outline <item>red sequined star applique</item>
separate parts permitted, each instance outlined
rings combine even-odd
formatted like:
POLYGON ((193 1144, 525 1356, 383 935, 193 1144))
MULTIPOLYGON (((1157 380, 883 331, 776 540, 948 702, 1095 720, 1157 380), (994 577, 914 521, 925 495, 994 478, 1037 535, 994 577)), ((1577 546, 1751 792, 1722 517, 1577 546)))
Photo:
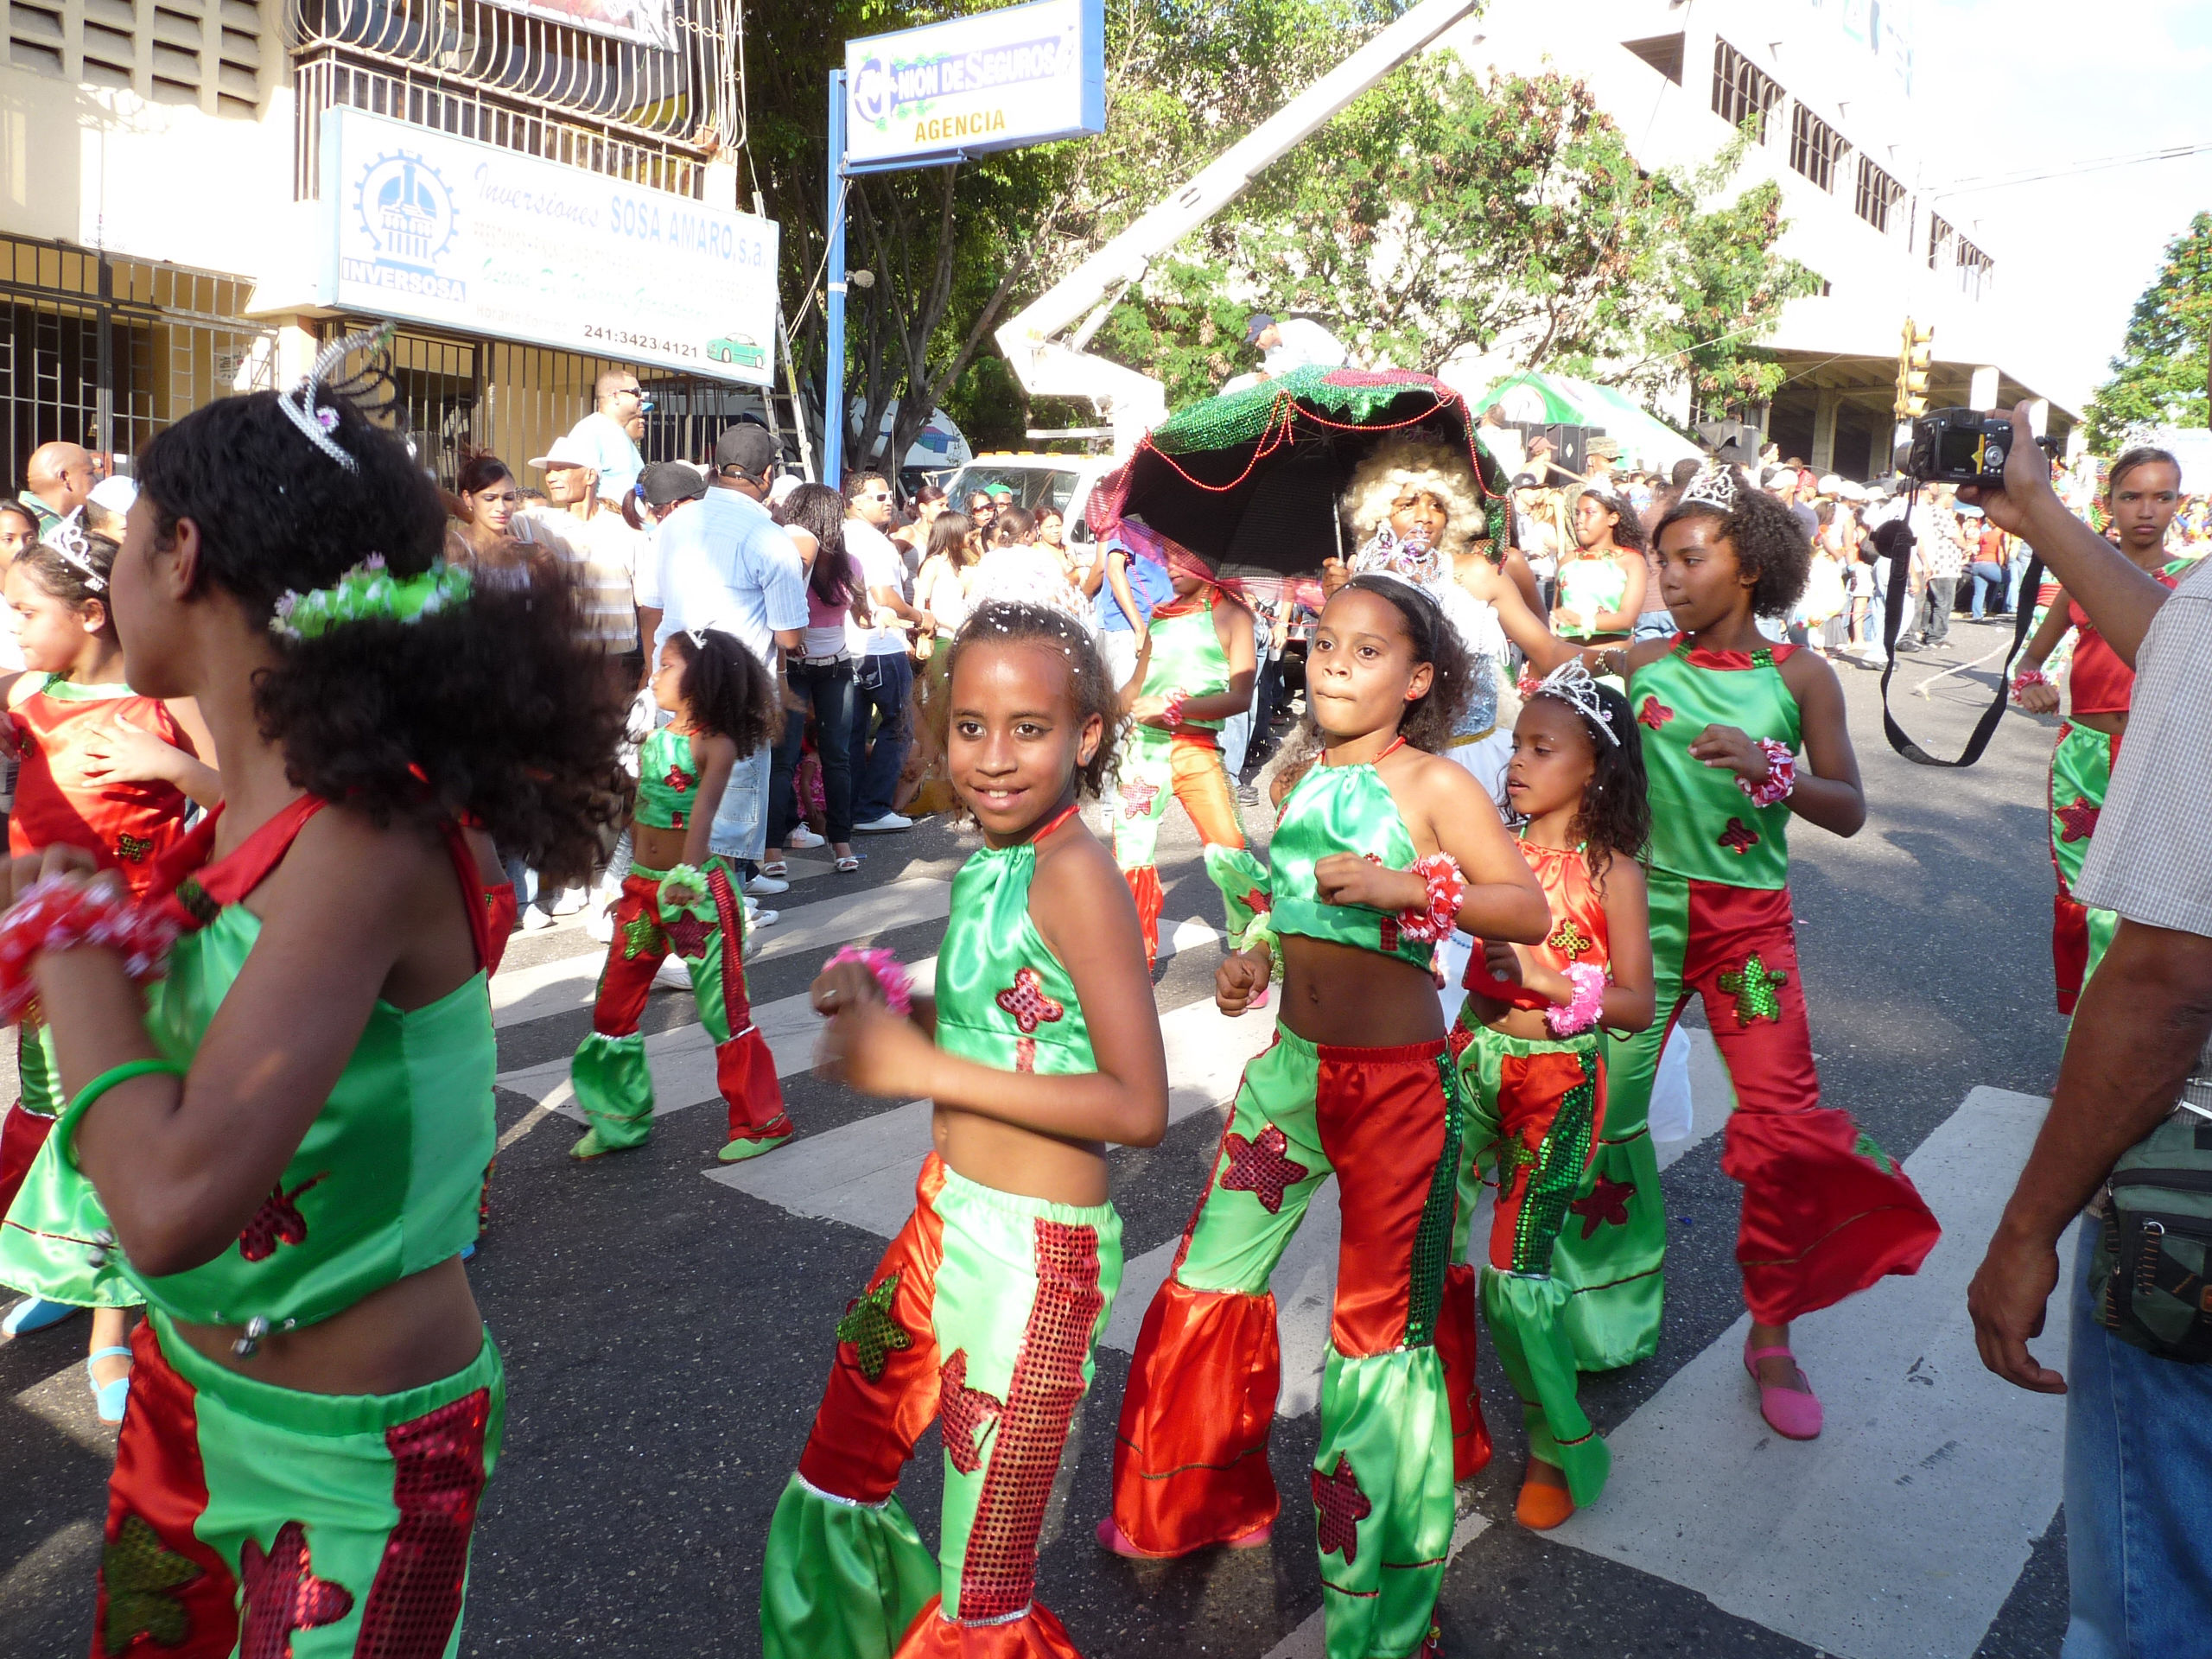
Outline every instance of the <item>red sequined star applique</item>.
POLYGON ((1675 711, 1662 703, 1654 696, 1647 696, 1637 712, 1637 718, 1638 723, 1656 731, 1667 721, 1675 717, 1675 711))
POLYGON ((308 1238, 308 1226, 295 1201, 303 1193, 328 1177, 327 1172, 297 1185, 287 1193, 280 1182, 257 1208, 239 1236, 239 1254, 245 1262, 260 1262, 272 1255, 279 1244, 302 1244, 308 1238))
POLYGON ((1632 1182, 1618 1182, 1601 1176, 1596 1179, 1592 1194, 1568 1205, 1570 1211, 1584 1218, 1582 1239, 1591 1239, 1600 1225, 1626 1225, 1628 1222, 1627 1205, 1636 1192, 1632 1182))
POLYGON ((1271 909, 1271 895, 1255 887, 1243 895, 1242 901, 1255 915, 1268 913, 1271 909))
POLYGON ((693 775, 686 772, 678 765, 672 765, 663 781, 665 787, 677 793, 687 793, 694 788, 697 780, 693 775))
POLYGON ((1231 1131, 1224 1137, 1229 1160, 1217 1182, 1222 1190, 1249 1192, 1270 1214, 1279 1214, 1287 1188, 1308 1176, 1308 1167, 1287 1157, 1287 1139, 1279 1126, 1269 1123, 1252 1140, 1231 1131))
POLYGON ((940 1367, 940 1429, 947 1456, 957 1471, 972 1475, 981 1468, 983 1458, 976 1440, 980 1433, 988 1429, 1004 1409, 1003 1402, 993 1395, 965 1386, 967 1357, 963 1349, 956 1351, 940 1367))
POLYGON ((664 920, 663 929, 675 954, 679 957, 695 959, 703 956, 707 942, 714 934, 715 925, 687 912, 677 912, 664 920))
POLYGON ((1723 832, 1717 839, 1717 844, 1741 856, 1759 842, 1761 836, 1739 818, 1732 817, 1728 819, 1723 832))
POLYGON ((1138 780, 1122 783, 1121 791, 1124 804, 1123 814, 1126 818, 1134 820, 1147 817, 1160 792, 1159 786, 1152 783, 1138 780))
POLYGON ((995 999, 997 1006, 1012 1016, 1024 1036, 1033 1035, 1040 1024, 1060 1021, 1065 1016, 1065 1005, 1045 993, 1039 974, 1033 968, 1024 967, 1016 970, 1014 986, 997 994, 995 999))
POLYGON ((2063 826, 2060 841, 2069 843, 2088 839, 2093 836, 2101 809, 2082 797, 2065 806, 2054 809, 2052 815, 2063 826))
POLYGON ((343 1586, 319 1578, 312 1572, 303 1523, 292 1520, 281 1527, 267 1553, 252 1537, 244 1541, 240 1560, 244 1590, 243 1629, 238 1649, 239 1659, 291 1659, 294 1633, 335 1624, 352 1610, 353 1597, 343 1586))
POLYGON ((671 812, 671 829, 679 830, 688 828, 688 816, 684 811, 678 810, 671 812))
POLYGON ((1357 1544, 1357 1524, 1372 1513, 1372 1505, 1359 1486, 1349 1456, 1340 1452, 1333 1471, 1325 1476, 1319 1469, 1310 1471, 1312 1497, 1319 1512, 1318 1533, 1319 1554, 1339 1553, 1348 1566, 1356 1560, 1357 1544))

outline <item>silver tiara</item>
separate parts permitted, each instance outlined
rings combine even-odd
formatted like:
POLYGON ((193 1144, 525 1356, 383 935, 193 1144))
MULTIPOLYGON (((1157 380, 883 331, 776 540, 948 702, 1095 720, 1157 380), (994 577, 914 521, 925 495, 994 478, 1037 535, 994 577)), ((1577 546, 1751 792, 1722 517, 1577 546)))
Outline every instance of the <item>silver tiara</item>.
POLYGON ((1535 695, 1552 696, 1564 702, 1596 727, 1610 744, 1618 747, 1620 739, 1611 728, 1598 684, 1579 656, 1565 661, 1548 673, 1538 686, 1535 695))
POLYGON ((374 351, 384 340, 388 330, 381 328, 348 334, 324 346, 308 372, 294 390, 280 396, 280 406, 287 416, 317 448, 351 473, 359 470, 356 458, 336 441, 334 434, 340 420, 338 406, 325 397, 341 390, 334 385, 334 378, 352 353, 374 351))
POLYGON ((55 524, 41 540, 78 574, 93 594, 105 593, 108 585, 106 578, 99 572, 92 559, 89 538, 82 525, 83 507, 79 507, 55 524))
POLYGON ((1710 505, 1725 513, 1732 514, 1738 505, 1739 489, 1732 467, 1720 467, 1707 469, 1699 474, 1684 490, 1677 505, 1684 507, 1698 505, 1710 505))

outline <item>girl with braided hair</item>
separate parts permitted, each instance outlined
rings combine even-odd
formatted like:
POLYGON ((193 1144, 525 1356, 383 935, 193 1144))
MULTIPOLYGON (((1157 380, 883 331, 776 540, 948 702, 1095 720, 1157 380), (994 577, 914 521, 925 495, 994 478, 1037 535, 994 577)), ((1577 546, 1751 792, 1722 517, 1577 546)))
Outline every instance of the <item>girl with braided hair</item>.
POLYGON ((1787 829, 1794 817, 1845 836, 1863 825, 1865 804, 1835 672, 1819 652, 1769 642, 1757 621, 1785 614, 1803 593, 1811 554, 1808 535, 1782 504, 1726 468, 1695 479, 1657 528, 1662 594, 1680 633, 1582 653, 1557 643, 1531 661, 1545 667, 1581 654, 1590 668, 1624 678, 1642 747, 1652 813, 1649 884, 1656 1018, 1646 1030, 1606 1039, 1607 1111, 1599 1154, 1554 1253, 1554 1274, 1569 1289, 1564 1319, 1581 1370, 1609 1370, 1651 1355, 1658 1342, 1665 1222, 1647 1116, 1662 1045, 1691 994, 1700 995, 1736 1095, 1721 1165, 1744 1188, 1737 1252, 1751 1322, 1744 1356, 1768 1425, 1789 1439, 1818 1435, 1822 1408, 1789 1349, 1789 1324, 1895 1273, 1915 1273, 1940 1231, 1910 1179, 1844 1110, 1821 1104, 1798 966, 1788 885, 1787 829))

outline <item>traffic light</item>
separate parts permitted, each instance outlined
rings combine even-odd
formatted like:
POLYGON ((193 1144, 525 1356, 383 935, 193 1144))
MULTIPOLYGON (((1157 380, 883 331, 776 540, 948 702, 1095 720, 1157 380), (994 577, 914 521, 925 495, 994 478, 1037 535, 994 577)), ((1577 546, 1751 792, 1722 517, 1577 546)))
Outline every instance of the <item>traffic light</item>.
POLYGON ((1908 317, 1904 326, 1896 387, 1895 413, 1899 421, 1916 419, 1926 411, 1929 376, 1932 364, 1933 327, 1921 327, 1908 317))

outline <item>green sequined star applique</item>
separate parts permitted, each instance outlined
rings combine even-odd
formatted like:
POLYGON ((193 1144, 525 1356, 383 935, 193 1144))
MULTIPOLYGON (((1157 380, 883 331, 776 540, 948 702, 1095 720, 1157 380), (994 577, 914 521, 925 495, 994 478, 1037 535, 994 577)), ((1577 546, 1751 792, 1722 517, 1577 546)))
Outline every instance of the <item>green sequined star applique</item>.
POLYGON ((640 916, 625 925, 623 931, 625 941, 624 952, 626 959, 633 960, 643 955, 661 950, 664 944, 664 932, 657 923, 646 917, 640 916))
POLYGON ((106 1655, 120 1654, 143 1635, 160 1647, 180 1647, 191 1634, 190 1614, 175 1591, 202 1576, 203 1569, 186 1556, 168 1548, 152 1527, 139 1516, 126 1514, 116 1539, 105 1547, 102 1567, 108 1600, 103 1644, 106 1655))
POLYGON ((1886 1175, 1896 1174, 1896 1167, 1893 1159, 1868 1135, 1861 1129, 1858 1135, 1853 1149, 1854 1154, 1875 1164, 1886 1175))
POLYGON ((835 1328, 837 1341, 853 1343, 862 1374, 871 1383, 880 1379, 891 1352, 911 1349, 912 1338, 891 1314, 901 1274, 894 1270, 882 1283, 852 1301, 835 1328))
POLYGON ((1716 982, 1720 991, 1735 998, 1738 1027, 1745 1028, 1760 1019, 1779 1021, 1782 1009, 1776 988, 1788 982, 1787 972, 1769 969, 1756 951, 1747 958, 1741 972, 1723 973, 1716 982))

